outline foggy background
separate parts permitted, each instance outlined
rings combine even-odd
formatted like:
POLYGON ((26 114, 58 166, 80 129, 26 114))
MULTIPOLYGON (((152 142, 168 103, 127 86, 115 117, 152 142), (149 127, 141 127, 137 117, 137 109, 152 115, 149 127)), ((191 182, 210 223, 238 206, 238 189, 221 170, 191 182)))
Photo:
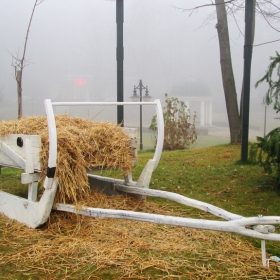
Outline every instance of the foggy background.
MULTIPOLYGON (((53 101, 117 101, 116 56, 116 1, 101 0, 46 0, 36 8, 29 35, 26 57, 28 64, 23 70, 23 116, 44 115, 44 99, 49 98, 53 101), (86 80, 85 84, 81 85, 74 84, 76 80, 86 80)), ((213 125, 216 122, 228 124, 221 74, 217 32, 215 26, 218 20, 204 21, 214 8, 203 8, 189 16, 189 12, 183 12, 174 7, 187 8, 210 2, 205 0, 124 0, 124 101, 130 101, 134 86, 142 79, 144 86, 149 86, 149 94, 154 98, 160 98, 164 107, 164 93, 170 94, 172 88, 182 79, 192 77, 202 80, 209 88, 213 97, 213 125)), ((2 89, 0 97, 0 120, 17 119, 17 93, 11 54, 21 57, 28 24, 35 0, 0 0, 0 34, 1 38, 0 51, 0 89, 2 89)), ((253 54, 251 76, 250 124, 259 128, 258 135, 263 136, 264 108, 261 104, 267 88, 267 84, 262 84, 256 89, 253 84, 265 74, 270 58, 279 48, 280 42, 254 47, 253 54)), ((243 53, 244 39, 232 18, 228 18, 233 66, 237 93, 240 100, 243 71, 243 53)), ((110 107, 106 108, 56 109, 57 113, 67 112, 73 115, 88 116, 97 120, 104 120, 109 118, 116 123, 117 116, 115 108, 110 107)), ((256 17, 255 45, 279 39, 279 34, 271 29, 265 21, 256 17)), ((125 125, 132 126, 139 123, 139 107, 125 108, 125 125)), ((279 125, 271 105, 267 110, 267 131, 279 125)), ((143 124, 148 127, 154 110, 143 108, 143 124)), ((244 14, 237 16, 240 29, 244 33, 244 14)))

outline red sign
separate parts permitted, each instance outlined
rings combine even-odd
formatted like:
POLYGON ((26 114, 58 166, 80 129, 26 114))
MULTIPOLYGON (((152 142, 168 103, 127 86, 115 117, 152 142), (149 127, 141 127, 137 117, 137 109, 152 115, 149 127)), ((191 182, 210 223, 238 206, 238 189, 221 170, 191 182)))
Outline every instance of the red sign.
POLYGON ((86 83, 86 79, 76 79, 75 82, 75 84, 80 85, 84 85, 86 83))

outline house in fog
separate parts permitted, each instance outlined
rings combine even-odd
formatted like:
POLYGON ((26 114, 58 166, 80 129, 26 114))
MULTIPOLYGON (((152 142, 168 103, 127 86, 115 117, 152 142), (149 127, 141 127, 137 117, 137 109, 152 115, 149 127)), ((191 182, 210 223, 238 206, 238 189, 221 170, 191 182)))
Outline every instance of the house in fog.
POLYGON ((209 88, 202 80, 193 77, 190 77, 179 80, 171 90, 171 96, 177 98, 181 101, 184 101, 192 116, 196 112, 198 124, 201 126, 212 126, 212 105, 213 97, 211 96, 211 92, 209 88))

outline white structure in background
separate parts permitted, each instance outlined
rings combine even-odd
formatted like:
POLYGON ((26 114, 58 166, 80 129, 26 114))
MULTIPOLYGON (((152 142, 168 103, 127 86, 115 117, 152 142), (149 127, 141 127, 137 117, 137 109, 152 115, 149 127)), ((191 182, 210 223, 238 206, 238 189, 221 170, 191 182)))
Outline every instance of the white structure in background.
POLYGON ((193 77, 189 77, 181 80, 172 88, 171 92, 171 96, 177 98, 182 101, 184 101, 186 105, 192 112, 196 111, 198 121, 199 121, 201 126, 212 126, 212 101, 213 99, 209 87, 202 81, 193 77))

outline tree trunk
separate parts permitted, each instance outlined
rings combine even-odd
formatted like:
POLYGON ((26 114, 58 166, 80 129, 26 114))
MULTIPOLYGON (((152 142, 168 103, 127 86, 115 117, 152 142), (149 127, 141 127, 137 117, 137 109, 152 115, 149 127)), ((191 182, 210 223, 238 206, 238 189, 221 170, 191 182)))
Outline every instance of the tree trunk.
POLYGON ((22 116, 22 71, 18 70, 19 71, 16 71, 17 90, 18 100, 18 118, 19 120, 22 116))
POLYGON ((22 78, 25 61, 25 56, 27 47, 28 37, 30 30, 31 25, 36 6, 43 2, 44 0, 38 1, 40 0, 35 0, 31 16, 29 22, 26 34, 23 52, 22 57, 21 59, 17 58, 16 57, 17 62, 15 68, 15 77, 17 84, 18 105, 18 118, 19 120, 22 116, 22 78))
POLYGON ((241 126, 239 113, 237 96, 234 77, 232 66, 231 54, 229 38, 228 26, 226 9, 225 5, 224 0, 215 0, 216 7, 217 17, 218 22, 216 26, 218 34, 220 51, 220 59, 222 76, 226 105, 228 117, 230 132, 230 138, 231 144, 237 143, 241 143, 241 126))

